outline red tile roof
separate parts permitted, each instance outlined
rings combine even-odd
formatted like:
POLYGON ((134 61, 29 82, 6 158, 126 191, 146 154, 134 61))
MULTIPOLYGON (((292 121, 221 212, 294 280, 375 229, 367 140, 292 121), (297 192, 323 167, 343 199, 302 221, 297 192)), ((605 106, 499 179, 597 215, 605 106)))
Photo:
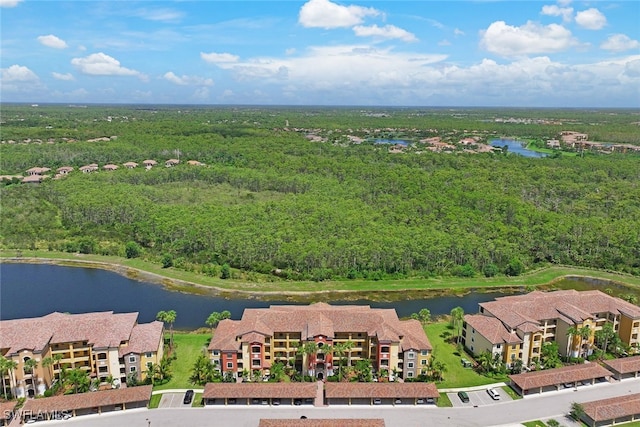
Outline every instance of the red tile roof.
POLYGON ((361 419, 261 419, 259 423, 259 427, 384 427, 385 425, 384 419, 366 419, 361 419))
POLYGON ((205 399, 226 398, 316 398, 317 386, 316 382, 310 383, 274 383, 246 382, 248 383, 206 383, 202 397, 205 399))
POLYGON ((581 404, 586 415, 596 422, 600 422, 623 418, 633 415, 640 415, 640 394, 633 394, 583 403, 581 404))
POLYGON ((634 305, 619 298, 615 298, 597 290, 591 291, 562 290, 549 292, 536 291, 523 295, 508 296, 497 298, 496 300, 479 304, 485 312, 498 318, 508 327, 515 329, 526 323, 531 323, 536 325, 545 320, 561 318, 567 323, 572 324, 579 323, 597 313, 612 313, 617 314, 624 313, 633 318, 640 318, 640 307, 634 305))
POLYGON ((45 398, 33 399, 28 399, 22 409, 23 412, 40 413, 49 413, 110 406, 126 403, 143 402, 147 402, 151 399, 152 385, 131 387, 120 389, 57 396, 45 398))
POLYGON ((586 363, 584 364, 574 365, 558 368, 511 375, 509 377, 520 389, 525 390, 537 389, 538 388, 558 385, 566 383, 573 383, 580 381, 589 380, 611 376, 611 372, 597 363, 586 363))
POLYGON ((132 353, 140 354, 148 352, 156 352, 161 345, 162 345, 163 339, 164 326, 162 322, 155 321, 147 324, 136 324, 133 328, 129 340, 128 345, 120 347, 119 352, 119 357, 132 353))
POLYGON ((132 330, 137 321, 138 313, 131 313, 115 314, 111 311, 81 314, 65 314, 57 312, 41 317, 0 321, 0 348, 8 349, 6 354, 10 355, 26 349, 40 353, 49 343, 62 343, 82 341, 86 341, 95 348, 118 347, 122 341, 128 341, 132 330))
POLYGON ((325 385, 325 394, 327 398, 439 398, 439 393, 434 383, 413 382, 407 383, 363 383, 341 382, 338 383, 328 382, 325 385))
POLYGON ((479 314, 472 315, 464 315, 464 321, 492 344, 515 343, 523 342, 515 333, 512 333, 506 329, 505 325, 497 318, 479 314))
POLYGON ((258 309, 245 309, 241 321, 224 320, 220 323, 209 345, 209 350, 237 350, 240 344, 235 338, 251 333, 258 333, 270 337, 276 332, 295 332, 300 333, 303 341, 318 335, 332 337, 341 332, 362 332, 372 337, 377 337, 379 341, 400 342, 403 348, 432 349, 427 337, 414 321, 400 321, 394 309, 373 309, 368 306, 332 306, 325 303, 318 303, 307 306, 274 306, 258 309))
POLYGON ((603 363, 618 373, 623 374, 638 372, 640 372, 640 356, 633 356, 631 357, 621 358, 610 360, 605 360, 603 363))
POLYGON ((18 403, 18 402, 14 400, 15 401, 1 402, 0 403, 0 420, 5 420, 9 419, 9 417, 15 409, 18 403))

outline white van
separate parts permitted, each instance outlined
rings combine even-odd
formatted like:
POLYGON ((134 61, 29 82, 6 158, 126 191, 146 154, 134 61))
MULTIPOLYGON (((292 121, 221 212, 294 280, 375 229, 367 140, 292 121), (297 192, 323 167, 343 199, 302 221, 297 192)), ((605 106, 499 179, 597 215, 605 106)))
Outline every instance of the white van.
POLYGON ((500 395, 497 389, 493 388, 489 389, 487 389, 487 392, 493 400, 500 400, 500 395))

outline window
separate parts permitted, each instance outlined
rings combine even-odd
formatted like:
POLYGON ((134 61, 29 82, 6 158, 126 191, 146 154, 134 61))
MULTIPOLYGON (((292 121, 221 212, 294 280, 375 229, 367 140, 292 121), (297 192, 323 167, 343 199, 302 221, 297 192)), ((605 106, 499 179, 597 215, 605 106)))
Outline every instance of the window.
MULTIPOLYGON (((497 349, 501 349, 501 344, 497 344, 496 347, 497 349)), ((472 340, 473 342, 473 339, 472 340)))
POLYGON ((261 350, 259 346, 253 346, 251 350, 253 354, 254 353, 260 353, 261 350))
POLYGON ((147 358, 151 358, 153 357, 153 353, 152 352, 149 352, 145 353, 145 355, 147 358))
POLYGON ((512 345, 511 348, 513 350, 515 350, 517 346, 516 345, 512 345))
POLYGON ((218 356, 219 354, 219 350, 213 350, 212 353, 213 356, 218 356))
POLYGON ((414 362, 408 362, 407 367, 409 368, 413 368, 414 366, 414 362))
POLYGON ((413 377, 413 373, 414 372, 410 371, 408 372, 407 373, 407 377, 409 378, 413 377))
POLYGON ((384 346, 382 347, 381 348, 381 352, 384 353, 389 353, 389 348, 388 346, 384 346))
POLYGON ((107 358, 107 354, 105 353, 99 353, 98 356, 98 360, 106 360, 107 358))
POLYGON ((228 369, 232 369, 233 367, 233 362, 227 362, 227 367, 228 369))
POLYGON ((261 364, 261 360, 259 359, 256 359, 252 360, 252 366, 257 367, 259 367, 261 364))
POLYGON ((409 352, 408 355, 408 359, 414 359, 415 357, 415 353, 413 352, 409 352))
POLYGON ((427 356, 429 352, 428 350, 421 350, 421 355, 423 356, 427 356))
POLYGON ((100 366, 98 370, 99 372, 100 373, 107 373, 108 371, 108 367, 106 366, 101 366, 101 368, 100 366))
POLYGON ((136 357, 134 356, 130 356, 129 358, 129 362, 131 363, 135 363, 136 361, 136 357))
POLYGON ((421 365, 425 366, 427 365, 427 361, 428 360, 424 359, 422 360, 421 361, 421 365))
POLYGON ((136 368, 135 366, 131 366, 129 369, 130 373, 136 372, 136 368))

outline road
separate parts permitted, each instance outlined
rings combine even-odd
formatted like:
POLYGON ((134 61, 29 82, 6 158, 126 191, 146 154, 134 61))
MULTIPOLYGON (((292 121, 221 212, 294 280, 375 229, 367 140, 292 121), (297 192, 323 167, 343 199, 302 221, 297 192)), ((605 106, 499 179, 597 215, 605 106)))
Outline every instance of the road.
POLYGON ((129 427, 191 427, 210 426, 257 427, 260 418, 299 418, 303 415, 309 418, 383 418, 388 427, 414 427, 431 425, 463 427, 480 427, 500 425, 516 425, 524 421, 552 417, 561 422, 568 412, 572 402, 584 402, 640 392, 640 379, 630 379, 620 382, 581 387, 576 391, 569 389, 529 396, 520 400, 498 402, 486 406, 455 408, 438 408, 431 405, 394 407, 378 406, 363 406, 297 407, 285 406, 273 407, 251 406, 238 406, 198 408, 160 409, 139 409, 99 415, 84 416, 65 421, 38 422, 37 427, 56 426, 111 427, 115 425, 125 425, 129 427))

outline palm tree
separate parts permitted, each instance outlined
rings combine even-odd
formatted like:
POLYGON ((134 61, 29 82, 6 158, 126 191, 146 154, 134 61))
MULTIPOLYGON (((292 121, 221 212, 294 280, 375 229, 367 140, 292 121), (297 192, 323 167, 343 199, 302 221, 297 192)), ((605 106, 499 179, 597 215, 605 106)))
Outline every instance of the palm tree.
POLYGON ((578 329, 576 325, 573 325, 568 328, 566 333, 568 338, 567 341, 567 346, 566 351, 567 359, 570 357, 574 350, 575 346, 573 345, 573 341, 574 337, 578 335, 578 329))
POLYGON ((150 380, 152 385, 155 385, 155 380, 158 374, 159 369, 157 364, 148 361, 147 365, 147 369, 145 370, 145 374, 147 379, 150 380))
POLYGON ((173 351, 173 324, 177 317, 176 310, 170 310, 168 311, 161 311, 157 313, 156 319, 169 324, 170 334, 170 343, 169 348, 173 351))
POLYGON ((74 388, 74 393, 85 392, 89 389, 90 385, 90 381, 88 376, 86 372, 79 368, 75 368, 68 371, 66 375, 65 381, 70 383, 74 388))
POLYGON ((206 324, 212 328, 212 335, 214 331, 214 328, 218 325, 221 320, 228 319, 231 317, 231 313, 227 310, 225 310, 221 312, 212 312, 209 316, 206 321, 206 324))
POLYGON ((24 362, 24 367, 25 373, 30 373, 31 375, 32 385, 34 393, 34 397, 38 395, 37 370, 39 363, 36 359, 30 358, 24 362))
POLYGON ((614 329, 612 323, 606 322, 602 327, 602 329, 595 332, 595 337, 598 343, 602 345, 603 354, 607 352, 608 346, 609 341, 614 337, 616 333, 614 329))
POLYGON ((9 370, 7 364, 8 358, 7 360, 4 356, 0 355, 0 380, 2 381, 3 393, 5 400, 8 400, 7 396, 5 380, 5 375, 8 371, 9 370))
POLYGON ((158 365, 157 363, 157 375, 159 380, 162 381, 170 377, 171 375, 171 359, 165 356, 163 356, 158 365))
POLYGON ((458 343, 461 332, 460 330, 464 319, 464 309, 458 305, 457 307, 453 308, 450 313, 451 317, 451 324, 454 329, 456 333, 456 344, 458 343))
POLYGON ((7 359, 4 363, 5 367, 6 368, 9 375, 11 393, 15 398, 15 390, 17 386, 16 384, 15 377, 15 371, 18 367, 18 363, 15 361, 11 359, 7 359))
POLYGON ((298 347, 296 354, 302 356, 303 360, 303 373, 302 371, 303 378, 303 382, 305 375, 304 370, 306 365, 307 375, 312 365, 309 360, 309 356, 313 355, 317 352, 318 348, 317 343, 313 342, 307 342, 298 347))
POLYGON ((578 329, 578 335, 580 336, 581 340, 581 344, 580 348, 585 352, 581 353, 586 359, 589 346, 588 341, 591 335, 591 331, 590 327, 587 325, 578 329))

